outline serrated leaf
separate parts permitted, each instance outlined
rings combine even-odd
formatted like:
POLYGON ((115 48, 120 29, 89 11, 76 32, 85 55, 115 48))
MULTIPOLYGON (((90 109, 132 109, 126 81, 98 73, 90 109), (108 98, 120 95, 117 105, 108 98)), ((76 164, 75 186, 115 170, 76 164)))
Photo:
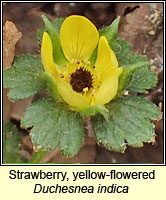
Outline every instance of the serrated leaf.
POLYGON ((131 53, 131 47, 128 43, 123 40, 117 40, 117 44, 113 49, 118 59, 119 66, 124 67, 124 68, 127 67, 138 65, 140 68, 140 66, 149 65, 149 62, 147 57, 142 55, 134 54, 136 53, 131 53))
POLYGON ((139 147, 143 146, 143 142, 152 142, 155 136, 154 127, 150 120, 159 120, 161 117, 161 113, 157 107, 157 106, 141 97, 135 96, 124 96, 126 97, 121 97, 111 102, 108 106, 110 113, 110 119, 106 120, 100 115, 96 116, 92 118, 92 122, 94 129, 97 141, 102 144, 107 148, 111 150, 122 152, 125 150, 127 144, 134 147, 139 147))
POLYGON ((65 57, 62 50, 60 42, 58 33, 53 24, 53 23, 48 20, 46 16, 42 16, 44 22, 48 33, 52 42, 53 50, 53 54, 54 62, 59 65, 63 65, 68 62, 65 57))
POLYGON ((8 124, 3 124, 3 163, 17 163, 21 162, 21 159, 18 153, 19 148, 22 140, 21 137, 21 136, 16 127, 16 126, 10 123, 6 123, 8 124))
POLYGON ((138 68, 133 74, 129 84, 127 88, 129 91, 141 93, 147 93, 147 90, 152 88, 156 86, 157 82, 157 76, 155 72, 151 71, 150 71, 148 66, 146 66, 144 67, 138 68))
POLYGON ((22 55, 20 56, 15 57, 14 64, 8 69, 3 72, 3 83, 5 88, 9 88, 10 90, 8 95, 11 100, 14 101, 20 100, 30 96, 39 92, 45 89, 46 88, 46 84, 45 80, 42 79, 41 74, 43 72, 43 68, 40 57, 29 55, 22 55))
POLYGON ((34 103, 26 110, 22 119, 22 127, 26 128, 29 127, 33 127, 31 131, 31 136, 35 146, 39 146, 45 150, 53 149, 57 147, 60 142, 60 146, 62 153, 66 156, 71 157, 75 155, 78 151, 82 143, 83 137, 83 124, 81 116, 79 114, 68 109, 66 105, 62 103, 58 103, 54 101, 51 97, 49 97, 34 103))

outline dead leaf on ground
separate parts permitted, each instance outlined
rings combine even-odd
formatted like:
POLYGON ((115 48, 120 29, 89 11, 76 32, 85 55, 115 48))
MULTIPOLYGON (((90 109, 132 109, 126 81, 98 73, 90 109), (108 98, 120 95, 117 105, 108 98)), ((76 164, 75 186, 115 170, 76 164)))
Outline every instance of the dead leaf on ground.
POLYGON ((15 46, 17 41, 22 37, 22 33, 18 31, 18 30, 13 22, 7 21, 6 22, 3 28, 3 68, 5 69, 10 67, 13 61, 13 59, 15 55, 15 46))

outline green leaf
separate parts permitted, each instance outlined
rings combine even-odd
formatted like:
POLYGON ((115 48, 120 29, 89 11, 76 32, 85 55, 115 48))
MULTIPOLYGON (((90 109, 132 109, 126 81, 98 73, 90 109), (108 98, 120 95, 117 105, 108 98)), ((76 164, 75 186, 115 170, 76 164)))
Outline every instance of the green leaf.
POLYGON ((100 36, 104 36, 106 37, 111 48, 115 47, 117 43, 117 39, 118 27, 120 19, 120 16, 119 16, 107 27, 105 27, 99 30, 99 32, 100 36))
POLYGON ((41 74, 43 72, 43 68, 40 57, 29 55, 23 55, 15 57, 14 64, 8 69, 3 72, 3 81, 4 87, 8 88, 10 89, 9 94, 9 98, 13 101, 15 101, 26 98, 43 90, 46 88, 46 84, 45 80, 42 79, 41 74))
POLYGON ((71 157, 75 155, 78 151, 81 146, 83 138, 83 119, 79 114, 68 109, 66 105, 62 103, 58 103, 54 101, 51 97, 49 97, 34 103, 26 110, 22 119, 22 127, 26 128, 29 127, 33 127, 31 131, 32 140, 36 146, 40 146, 42 149, 47 150, 56 148, 60 142, 60 146, 62 153, 66 156, 71 157))
POLYGON ((143 142, 153 142, 155 137, 154 126, 150 120, 159 120, 161 117, 161 113, 157 107, 157 106, 141 97, 135 96, 127 96, 121 97, 113 101, 108 104, 108 108, 110 111, 110 115, 108 120, 105 120, 100 114, 92 118, 92 122, 94 129, 97 141, 103 144, 107 149, 122 152, 126 149, 127 144, 134 147, 139 147, 143 146, 143 142))
MULTIPOLYGON (((48 33, 52 42, 53 50, 53 54, 54 62, 59 65, 63 65, 68 62, 65 57, 62 50, 59 38, 58 33, 53 24, 48 20, 46 16, 42 16, 44 22, 46 26, 47 30, 48 33)), ((57 27, 58 22, 56 25, 57 27)))
POLYGON ((34 153, 32 157, 29 161, 28 163, 39 163, 43 157, 44 157, 47 152, 48 151, 46 151, 39 149, 38 151, 34 153))
POLYGON ((138 68, 133 74, 129 84, 127 88, 129 91, 141 93, 147 93, 147 89, 150 89, 156 86, 157 82, 157 76, 155 72, 151 71, 150 71, 148 66, 146 66, 144 67, 138 68))
POLYGON ((134 66, 137 65, 137 67, 140 67, 145 65, 149 65, 149 61, 147 57, 142 55, 134 54, 136 53, 131 53, 131 47, 128 43, 123 40, 117 40, 117 44, 113 49, 117 57, 119 65, 120 66, 125 68, 126 67, 134 66))
POLYGON ((18 153, 19 148, 21 144, 22 138, 21 140, 21 136, 16 127, 16 126, 10 123, 6 123, 8 124, 3 124, 3 162, 6 163, 17 163, 21 162, 21 158, 18 153))

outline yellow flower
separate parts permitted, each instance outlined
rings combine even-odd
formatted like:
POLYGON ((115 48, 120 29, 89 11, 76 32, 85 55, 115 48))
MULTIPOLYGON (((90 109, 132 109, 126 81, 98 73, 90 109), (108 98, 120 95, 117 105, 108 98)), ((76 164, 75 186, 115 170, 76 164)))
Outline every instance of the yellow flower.
POLYGON ((54 62, 53 55, 53 46, 50 38, 47 32, 44 32, 42 41, 41 52, 42 61, 46 72, 47 72, 52 76, 55 81, 55 86, 58 92, 65 102, 72 107, 76 109, 86 109, 93 106, 98 106, 106 104, 114 98, 117 92, 118 86, 118 79, 124 68, 118 66, 118 62, 115 54, 109 45, 107 39, 102 35, 99 39, 99 34, 95 26, 86 18, 82 16, 74 15, 66 18, 63 23, 60 30, 60 35, 59 33, 61 47, 63 51, 64 55, 68 61, 63 66, 59 66, 54 62), (97 57, 94 65, 91 64, 90 57, 98 44, 97 57))

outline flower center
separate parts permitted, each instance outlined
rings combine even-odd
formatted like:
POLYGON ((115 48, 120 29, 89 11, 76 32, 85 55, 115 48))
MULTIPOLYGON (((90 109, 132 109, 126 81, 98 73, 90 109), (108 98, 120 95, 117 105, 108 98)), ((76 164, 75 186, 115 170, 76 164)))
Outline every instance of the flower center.
POLYGON ((93 87, 92 85, 93 79, 92 74, 90 72, 83 68, 81 68, 77 69, 74 73, 71 74, 70 79, 70 83, 74 91, 79 92, 83 92, 84 87, 85 88, 88 88, 89 89, 93 87))

